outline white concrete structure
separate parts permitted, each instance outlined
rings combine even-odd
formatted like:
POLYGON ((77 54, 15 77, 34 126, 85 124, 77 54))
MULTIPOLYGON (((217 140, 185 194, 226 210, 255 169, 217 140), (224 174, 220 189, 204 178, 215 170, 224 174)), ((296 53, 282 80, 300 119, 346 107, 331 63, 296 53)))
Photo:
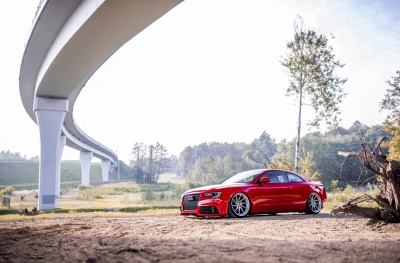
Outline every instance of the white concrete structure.
MULTIPOLYGON (((20 93, 22 102, 28 115, 39 125, 41 146, 41 156, 39 178, 39 197, 38 206, 39 210, 56 208, 60 187, 60 161, 64 144, 85 153, 83 160, 87 160, 88 151, 95 157, 111 164, 118 162, 118 157, 113 151, 91 138, 80 129, 73 119, 73 110, 75 102, 80 92, 88 80, 105 61, 129 40, 177 5, 184 0, 41 0, 33 24, 32 30, 25 48, 20 71, 20 93)), ((89 183, 86 173, 87 161, 82 161, 82 183, 89 183)), ((103 180, 108 178, 108 173, 103 172, 103 180)), ((90 163, 88 167, 90 173, 90 163)))
POLYGON ((102 180, 104 181, 108 181, 108 177, 111 164, 112 163, 108 160, 103 160, 101 161, 102 175, 102 180))
POLYGON ((35 105, 34 110, 36 114, 40 131, 41 154, 39 176, 39 188, 41 192, 38 198, 39 199, 39 203, 42 209, 46 209, 55 208, 52 206, 57 206, 57 198, 60 194, 56 192, 59 188, 57 185, 58 181, 57 176, 60 172, 60 154, 62 151, 60 146, 61 134, 61 128, 65 115, 68 110, 68 100, 50 99, 41 98, 37 97, 35 101, 35 105))
POLYGON ((81 152, 80 155, 81 164, 82 176, 82 185, 87 186, 89 186, 90 182, 90 171, 91 161, 93 157, 93 153, 91 152, 81 152))
POLYGON ((57 197, 60 197, 61 187, 60 189, 61 183, 61 165, 62 153, 64 148, 66 144, 66 137, 65 135, 61 135, 60 138, 58 151, 57 156, 57 163, 59 167, 57 167, 56 182, 56 191, 57 197))

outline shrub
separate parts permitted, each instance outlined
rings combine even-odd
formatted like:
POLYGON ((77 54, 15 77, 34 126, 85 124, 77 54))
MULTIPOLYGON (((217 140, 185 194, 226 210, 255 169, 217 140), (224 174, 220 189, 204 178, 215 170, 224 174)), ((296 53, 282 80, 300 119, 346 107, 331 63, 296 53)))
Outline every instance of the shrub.
POLYGON ((165 193, 163 192, 161 192, 160 196, 160 200, 163 201, 166 197, 165 193))
POLYGON ((94 187, 90 187, 82 191, 81 192, 80 194, 82 199, 100 199, 105 195, 111 195, 109 194, 113 191, 112 190, 111 188, 94 187))
POLYGON ((10 197, 15 189, 13 188, 15 187, 9 186, 5 187, 4 189, 0 190, 0 196, 5 195, 9 195, 10 197))
POLYGON ((91 186, 80 185, 76 188, 81 191, 92 188, 94 187, 91 186))
POLYGON ((332 180, 331 183, 331 189, 333 196, 334 199, 335 194, 339 193, 343 190, 339 187, 338 186, 338 182, 340 181, 336 180, 332 180))
POLYGON ((172 194, 171 199, 173 199, 180 200, 180 199, 182 195, 186 190, 190 189, 190 186, 185 185, 181 184, 175 184, 173 189, 172 190, 172 194))
POLYGON ((142 197, 144 201, 152 201, 154 200, 154 196, 153 191, 152 189, 148 189, 144 195, 142 197))

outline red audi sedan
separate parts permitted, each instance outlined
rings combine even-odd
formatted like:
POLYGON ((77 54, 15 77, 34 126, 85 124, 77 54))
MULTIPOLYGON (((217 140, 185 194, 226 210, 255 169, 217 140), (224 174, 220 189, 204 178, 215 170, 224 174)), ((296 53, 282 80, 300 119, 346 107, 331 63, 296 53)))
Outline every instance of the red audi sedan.
POLYGON ((239 173, 231 177, 220 184, 197 188, 186 191, 182 196, 180 203, 181 215, 192 215, 206 217, 218 216, 219 217, 243 217, 253 214, 273 214, 285 212, 303 212, 311 214, 318 214, 326 203, 327 197, 326 191, 322 183, 318 181, 313 181, 301 175, 289 171, 274 169, 259 169, 239 173))

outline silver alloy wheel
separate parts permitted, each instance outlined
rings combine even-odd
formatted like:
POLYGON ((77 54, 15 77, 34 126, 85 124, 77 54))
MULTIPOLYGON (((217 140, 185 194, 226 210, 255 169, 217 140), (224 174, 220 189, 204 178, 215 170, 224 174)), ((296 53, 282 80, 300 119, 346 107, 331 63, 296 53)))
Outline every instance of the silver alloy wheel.
POLYGON ((230 202, 230 205, 233 213, 238 217, 243 217, 247 215, 250 210, 250 203, 249 199, 245 194, 241 193, 236 193, 232 198, 230 202))
POLYGON ((319 213, 322 207, 322 204, 320 196, 316 193, 311 193, 308 199, 307 203, 308 207, 312 213, 316 214, 319 213))

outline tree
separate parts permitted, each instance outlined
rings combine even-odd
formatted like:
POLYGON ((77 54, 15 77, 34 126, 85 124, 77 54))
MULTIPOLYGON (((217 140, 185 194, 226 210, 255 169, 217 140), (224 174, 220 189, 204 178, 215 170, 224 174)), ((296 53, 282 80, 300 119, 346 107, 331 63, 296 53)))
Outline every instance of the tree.
POLYGON ((360 159, 365 167, 374 173, 378 181, 382 183, 381 192, 376 196, 372 196, 365 194, 349 200, 340 206, 337 206, 330 212, 334 214, 342 212, 355 214, 369 218, 384 220, 390 222, 400 222, 400 162, 387 160, 387 154, 380 150, 380 145, 386 138, 384 136, 374 149, 368 146, 370 145, 364 141, 361 145, 362 149, 358 152, 338 152, 338 154, 347 157, 355 157, 360 159), (369 207, 361 206, 358 204, 370 201, 377 203, 378 207, 369 207))
POLYGON ((160 174, 164 173, 168 171, 169 171, 171 158, 168 155, 168 151, 165 146, 164 146, 158 142, 157 142, 155 146, 154 147, 153 168, 152 167, 153 182, 156 182, 158 179, 160 174))
POLYGON ((263 168, 268 168, 269 165, 273 163, 273 159, 272 158, 274 154, 275 154, 277 150, 277 146, 275 140, 271 138, 271 137, 268 133, 264 131, 260 136, 260 137, 254 140, 253 141, 250 145, 250 150, 248 154, 248 158, 254 162, 257 163, 261 164, 265 167, 263 168))
POLYGON ((154 145, 145 145, 142 143, 135 143, 131 153, 132 159, 130 160, 130 164, 132 168, 132 172, 133 176, 137 183, 154 183, 158 181, 159 175, 165 172, 169 171, 170 165, 170 158, 167 149, 161 144, 158 142, 154 145))
POLYGON ((304 158, 301 158, 299 164, 299 165, 301 169, 301 174, 311 179, 312 180, 319 180, 320 176, 321 178, 321 174, 319 171, 315 171, 314 166, 315 166, 314 157, 313 153, 309 152, 307 152, 304 148, 303 150, 304 154, 304 158))
POLYGON ((142 142, 140 143, 135 143, 133 148, 131 152, 132 159, 130 161, 130 166, 132 167, 132 171, 133 177, 137 183, 143 183, 143 179, 145 168, 145 163, 146 147, 142 142))
MULTIPOLYGON (((300 158, 299 164, 300 172, 303 175, 311 179, 312 180, 319 180, 321 176, 321 173, 317 170, 315 168, 314 156, 312 152, 307 152, 303 147, 303 158, 300 158)), ((293 166, 288 159, 286 159, 283 157, 274 156, 274 163, 271 163, 268 167, 268 168, 277 169, 289 170, 289 171, 293 170, 293 166)))
MULTIPOLYGON (((178 160, 176 172, 179 176, 186 177, 192 173, 195 169, 195 163, 200 159, 206 159, 209 155, 223 159, 229 154, 239 157, 242 157, 243 153, 248 149, 248 145, 244 143, 235 143, 237 142, 231 144, 227 143, 222 143, 212 142, 210 143, 203 143, 199 145, 186 147, 180 155, 178 160)), ((241 159, 240 163, 244 160, 241 159)), ((240 165, 243 167, 247 166, 240 165)))
POLYGON ((239 158, 235 156, 231 153, 228 153, 223 160, 223 166, 224 170, 223 174, 228 177, 232 176, 236 173, 238 169, 237 168, 239 160, 239 158))
POLYGON ((9 150, 5 151, 3 149, 0 153, 0 160, 15 161, 20 161, 22 160, 27 161, 26 156, 20 156, 22 155, 18 152, 10 152, 9 150))
POLYGON ((328 39, 324 34, 319 34, 314 30, 305 28, 302 18, 299 16, 297 21, 294 24, 294 39, 287 42, 287 46, 288 52, 280 64, 286 68, 290 76, 289 85, 286 91, 286 96, 296 96, 299 101, 298 130, 297 136, 295 164, 296 171, 298 172, 298 167, 300 143, 301 117, 301 113, 303 96, 308 99, 316 114, 314 120, 309 123, 310 126, 318 128, 323 120, 330 126, 337 127, 340 120, 338 116, 340 113, 339 106, 346 94, 341 86, 348 80, 334 75, 335 68, 341 68, 345 65, 335 58, 332 46, 328 45, 328 39))
POLYGON ((178 176, 182 176, 183 177, 187 175, 193 168, 195 161, 196 161, 194 157, 194 149, 190 146, 188 146, 181 152, 179 157, 177 166, 177 170, 176 172, 178 176))
POLYGON ((222 179, 224 171, 223 161, 220 157, 212 155, 208 155, 207 157, 197 159, 195 163, 194 168, 188 175, 189 183, 195 186, 205 185, 219 183, 222 179))
POLYGON ((383 127, 384 130, 390 134, 389 141, 383 144, 384 146, 389 147, 389 154, 388 158, 400 160, 400 71, 397 71, 398 76, 392 77, 392 81, 386 81, 392 87, 386 90, 385 98, 383 100, 380 104, 382 110, 386 109, 391 111, 387 117, 383 127))
MULTIPOLYGON (((357 214, 365 217, 393 222, 400 222, 400 162, 396 161, 400 159, 400 71, 397 71, 398 76, 391 78, 393 79, 386 82, 392 87, 386 90, 385 98, 380 104, 381 110, 385 109, 391 111, 387 117, 382 129, 390 134, 390 140, 386 143, 386 147, 389 147, 389 155, 379 147, 387 138, 386 136, 381 139, 375 148, 372 148, 370 143, 366 141, 365 135, 361 144, 362 149, 358 152, 339 152, 339 155, 347 157, 355 157, 360 159, 365 167, 374 173, 376 181, 382 183, 381 192, 376 196, 363 195, 359 197, 350 199, 344 204, 333 209, 331 213, 338 213, 340 212, 357 214), (376 203, 379 207, 365 207, 358 205, 366 201, 371 201, 376 203)), ((370 133, 375 133, 376 128, 370 133)))

